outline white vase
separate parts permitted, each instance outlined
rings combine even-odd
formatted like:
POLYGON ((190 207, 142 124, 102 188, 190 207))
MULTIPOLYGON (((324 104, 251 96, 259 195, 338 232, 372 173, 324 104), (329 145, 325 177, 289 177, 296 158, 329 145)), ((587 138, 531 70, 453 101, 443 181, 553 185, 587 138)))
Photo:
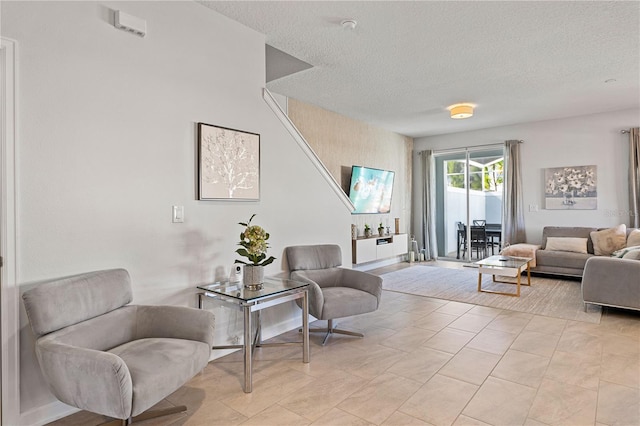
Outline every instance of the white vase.
POLYGON ((243 281, 244 287, 250 290, 257 290, 261 289, 264 282, 264 266, 248 265, 244 265, 243 270, 243 281))

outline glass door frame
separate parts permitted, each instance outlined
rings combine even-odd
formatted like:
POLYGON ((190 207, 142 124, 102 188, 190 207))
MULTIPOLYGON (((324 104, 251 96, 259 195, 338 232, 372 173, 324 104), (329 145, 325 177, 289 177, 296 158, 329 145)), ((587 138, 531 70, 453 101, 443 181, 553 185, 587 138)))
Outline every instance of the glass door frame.
MULTIPOLYGON (((471 248, 469 244, 471 237, 471 227, 467 225, 471 224, 471 209, 470 205, 471 199, 470 189, 471 178, 470 161, 471 163, 473 153, 482 151, 501 150, 504 154, 505 144, 488 144, 469 147, 454 148, 434 151, 433 156, 436 161, 438 157, 447 156, 458 154, 464 154, 465 165, 464 169, 465 201, 466 199, 465 213, 466 233, 465 238, 467 242, 467 248, 465 256, 461 260, 471 264, 471 248)), ((437 185, 437 178, 434 184, 437 185)), ((444 211, 439 214, 444 215, 444 211)), ((501 213, 501 223, 502 221, 502 211, 501 213)), ((446 181, 445 186, 444 190, 446 190, 446 181)), ((436 217, 438 213, 436 209, 436 217)))

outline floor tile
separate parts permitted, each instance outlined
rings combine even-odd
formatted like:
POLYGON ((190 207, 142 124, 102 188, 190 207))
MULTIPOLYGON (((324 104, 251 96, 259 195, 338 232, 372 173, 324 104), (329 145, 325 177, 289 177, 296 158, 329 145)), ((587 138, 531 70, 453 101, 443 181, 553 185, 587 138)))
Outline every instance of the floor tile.
POLYGON ((518 351, 550 357, 554 352, 561 335, 555 335, 532 331, 528 331, 526 329, 520 333, 511 346, 511 349, 520 350, 518 351))
POLYGON ((524 423, 536 393, 536 389, 526 386, 492 377, 489 377, 480 388, 473 398, 461 414, 494 425, 519 425, 524 423))
POLYGON ((440 375, 436 375, 417 391, 399 410, 404 413, 435 425, 451 425, 472 397, 478 388, 477 386, 455 379, 440 375))
POLYGON ((438 313, 450 314, 458 316, 463 314, 467 312, 474 307, 474 305, 465 303, 451 301, 434 311, 438 313))
POLYGON ((394 335, 381 341, 380 344, 392 348, 398 349, 405 352, 410 352, 420 347, 437 332, 417 327, 409 327, 402 330, 397 331, 394 335))
POLYGON ((564 352, 583 354, 591 354, 599 356, 602 354, 602 338, 594 335, 585 333, 565 330, 561 336, 557 346, 556 350, 564 352))
POLYGON ((608 425, 640 425, 640 390, 636 388, 631 388, 612 383, 601 381, 599 388, 597 411, 597 422, 608 425))
POLYGON ((461 414, 456 420, 453 424, 453 426, 492 426, 488 424, 481 421, 461 414))
POLYGON ((448 327, 446 327, 429 339, 425 341, 423 346, 449 353, 454 354, 456 353, 468 343, 477 334, 448 327))
POLYGON ((408 415, 398 411, 396 411, 387 419, 382 424, 382 426, 430 426, 431 424, 424 421, 408 415))
POLYGON ((399 408, 402 404, 420 388, 421 383, 390 373, 385 373, 369 382, 339 404, 337 408, 376 424, 380 424, 399 408))
POLYGON ((476 333, 483 329, 488 324, 494 319, 488 316, 484 316, 467 312, 451 323, 447 327, 476 333))
POLYGON ((554 318, 535 315, 528 324, 524 328, 525 331, 530 331, 547 334, 557 335, 561 335, 567 325, 568 321, 564 319, 554 318))
POLYGON ((478 306, 475 306, 466 313, 471 314, 485 316, 492 318, 494 318, 501 314, 504 311, 501 309, 484 306, 478 306))
POLYGON ((600 375, 601 380, 636 388, 640 388, 640 361, 638 357, 629 357, 607 353, 602 355, 602 361, 600 375))
POLYGON ((421 318, 420 322, 416 323, 415 326, 426 329, 435 331, 439 331, 458 318, 458 316, 454 315, 436 312, 433 312, 421 318))
POLYGON ((435 350, 428 348, 422 348, 406 355, 386 371, 394 374, 423 383, 427 382, 434 374, 452 358, 452 355, 444 352, 435 350))
POLYGON ((578 386, 592 390, 597 390, 600 379, 600 373, 601 357, 596 355, 568 353, 559 351, 556 351, 553 355, 550 363, 545 374, 546 378, 557 381, 578 386))
POLYGON ((333 409, 311 424, 311 425, 316 426, 369 426, 372 424, 365 420, 353 415, 352 415, 337 408, 333 408, 333 409))
POLYGON ((488 329, 495 330, 512 333, 518 333, 522 331, 528 324, 531 320, 531 317, 514 315, 512 314, 502 313, 491 321, 486 327, 488 329))
POLYGON ((332 409, 366 384, 367 380, 343 371, 336 370, 333 374, 318 378, 299 389, 294 393, 279 399, 279 405, 312 421, 317 420, 326 414, 332 409))
POLYGON ((468 348, 480 350, 501 355, 506 352, 509 347, 517 337, 517 334, 495 330, 485 328, 474 337, 466 346, 468 348))
POLYGON ((579 425, 594 424, 596 415, 597 391, 588 390, 577 386, 546 379, 541 384, 528 416, 533 419, 548 425, 579 425))
POLYGON ((310 424, 310 421, 278 405, 273 405, 244 422, 242 425, 251 426, 283 426, 292 425, 290 426, 306 425, 310 424))
POLYGON ((492 377, 496 377, 505 380, 535 388, 539 386, 542 380, 550 360, 550 358, 538 355, 513 350, 509 349, 504 355, 491 374, 492 377))
POLYGON ((491 372, 500 360, 502 356, 482 351, 467 348, 463 348, 437 373, 477 385, 481 385, 491 372))

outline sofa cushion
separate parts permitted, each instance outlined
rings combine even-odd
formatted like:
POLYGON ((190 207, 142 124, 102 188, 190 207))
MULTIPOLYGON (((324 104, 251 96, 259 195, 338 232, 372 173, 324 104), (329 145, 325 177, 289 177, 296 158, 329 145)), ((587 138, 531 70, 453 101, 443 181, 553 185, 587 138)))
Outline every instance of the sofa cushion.
POLYGON ((552 267, 557 267, 581 270, 583 269, 586 262, 593 255, 572 252, 568 252, 545 250, 539 250, 536 252, 537 268, 552 267))
POLYGON ((629 232, 628 233, 626 245, 628 247, 636 246, 640 246, 640 229, 634 229, 629 232))
POLYGON ((587 253, 594 253, 594 248, 590 236, 591 231, 597 231, 597 228, 591 227, 572 227, 560 226, 556 227, 552 226, 548 226, 543 228, 542 250, 546 249, 547 237, 567 237, 588 238, 587 245, 587 253))
POLYGON ((547 240, 546 250, 550 250, 572 252, 587 254, 587 244, 588 238, 568 237, 548 237, 547 240))
POLYGON ((626 224, 622 224, 615 227, 598 231, 594 231, 590 233, 593 242, 595 255, 603 255, 607 256, 620 249, 626 246, 626 224))

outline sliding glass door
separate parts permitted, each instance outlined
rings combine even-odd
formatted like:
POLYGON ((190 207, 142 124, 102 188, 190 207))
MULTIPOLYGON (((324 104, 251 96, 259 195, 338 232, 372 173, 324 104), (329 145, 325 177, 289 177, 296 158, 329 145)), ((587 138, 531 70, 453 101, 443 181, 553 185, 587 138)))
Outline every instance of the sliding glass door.
POLYGON ((471 149, 435 153, 436 197, 436 229, 439 258, 475 261, 498 253, 501 241, 503 165, 503 147, 471 149))

